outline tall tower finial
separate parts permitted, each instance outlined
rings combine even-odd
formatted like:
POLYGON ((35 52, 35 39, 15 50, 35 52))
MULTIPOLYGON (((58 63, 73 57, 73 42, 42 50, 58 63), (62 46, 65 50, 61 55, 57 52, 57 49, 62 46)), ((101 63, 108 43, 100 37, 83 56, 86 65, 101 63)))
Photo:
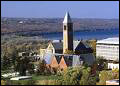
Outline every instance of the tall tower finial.
POLYGON ((67 13, 66 11, 66 15, 65 15, 63 23, 72 23, 71 18, 68 11, 67 13))

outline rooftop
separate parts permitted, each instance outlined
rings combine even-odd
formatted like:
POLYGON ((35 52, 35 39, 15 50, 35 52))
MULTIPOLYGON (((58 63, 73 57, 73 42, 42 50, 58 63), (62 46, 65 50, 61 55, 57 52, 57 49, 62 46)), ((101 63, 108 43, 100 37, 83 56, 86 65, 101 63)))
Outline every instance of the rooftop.
POLYGON ((109 38, 101 40, 98 40, 97 43, 101 43, 108 44, 119 44, 119 37, 112 37, 114 38, 109 38))
POLYGON ((9 79, 12 80, 19 80, 30 79, 33 77, 31 76, 19 76, 21 77, 16 77, 9 79))

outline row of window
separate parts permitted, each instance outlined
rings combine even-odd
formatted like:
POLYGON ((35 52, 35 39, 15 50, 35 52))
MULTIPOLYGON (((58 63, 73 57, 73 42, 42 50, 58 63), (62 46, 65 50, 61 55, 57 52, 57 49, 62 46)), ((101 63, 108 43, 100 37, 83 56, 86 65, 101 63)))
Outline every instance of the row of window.
POLYGON ((119 50, 119 47, 115 47, 105 46, 98 46, 95 48, 106 49, 115 49, 119 50))
POLYGON ((98 53, 97 51, 97 54, 106 55, 110 55, 111 57, 111 55, 115 56, 119 56, 119 54, 117 53, 110 53, 102 52, 98 53))
POLYGON ((110 50, 112 51, 104 50, 98 50, 95 52, 100 53, 106 53, 110 54, 111 53, 115 54, 119 54, 119 51, 114 51, 110 50))
MULTIPOLYGON (((114 57, 110 56, 105 56, 103 55, 101 56, 108 60, 115 60, 119 58, 119 57, 112 56, 114 57)), ((98 56, 100 56, 99 54, 98 56)))
POLYGON ((102 56, 108 58, 106 57, 111 58, 119 58, 119 55, 106 55, 104 54, 100 55, 102 54, 97 54, 97 56, 102 56))

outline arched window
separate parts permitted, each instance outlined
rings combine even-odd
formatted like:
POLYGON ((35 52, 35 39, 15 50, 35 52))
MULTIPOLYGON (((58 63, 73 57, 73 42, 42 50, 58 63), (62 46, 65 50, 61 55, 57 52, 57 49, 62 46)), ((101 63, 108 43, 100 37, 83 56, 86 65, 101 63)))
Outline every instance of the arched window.
POLYGON ((64 30, 66 30, 66 26, 64 24, 64 30))

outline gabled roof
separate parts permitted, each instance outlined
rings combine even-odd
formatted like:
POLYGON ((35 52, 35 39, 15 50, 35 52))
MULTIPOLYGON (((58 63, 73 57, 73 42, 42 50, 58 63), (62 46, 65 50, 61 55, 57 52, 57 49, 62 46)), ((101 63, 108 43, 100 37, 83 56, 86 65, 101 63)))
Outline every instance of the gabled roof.
POLYGON ((99 40, 98 39, 97 44, 119 44, 119 37, 113 37, 111 38, 110 38, 99 40))
POLYGON ((88 48, 90 48, 90 47, 86 42, 80 41, 76 48, 76 50, 81 49, 79 50, 84 50, 88 48))
POLYGON ((59 64, 61 60, 62 56, 58 55, 55 55, 55 57, 58 63, 59 64))
POLYGON ((46 63, 46 64, 50 64, 52 60, 53 54, 51 53, 46 53, 44 57, 44 59, 46 63))
POLYGON ((52 43, 52 44, 56 51, 57 50, 63 50, 63 43, 61 42, 55 42, 57 43, 52 43))
POLYGON ((76 45, 76 48, 74 48, 76 52, 85 53, 92 53, 93 51, 91 47, 84 41, 79 41, 81 42, 77 43, 79 45, 76 45))
POLYGON ((92 65, 93 64, 95 60, 95 55, 94 57, 93 53, 89 53, 87 54, 80 54, 81 59, 86 63, 89 65, 92 65))
MULTIPOLYGON (((73 41, 73 44, 74 50, 82 50, 91 49, 91 47, 84 41, 73 41)), ((63 42, 51 42, 53 46, 55 49, 56 50, 63 50, 63 42)))
POLYGON ((74 51, 78 45, 80 42, 81 41, 75 40, 73 42, 74 51))

